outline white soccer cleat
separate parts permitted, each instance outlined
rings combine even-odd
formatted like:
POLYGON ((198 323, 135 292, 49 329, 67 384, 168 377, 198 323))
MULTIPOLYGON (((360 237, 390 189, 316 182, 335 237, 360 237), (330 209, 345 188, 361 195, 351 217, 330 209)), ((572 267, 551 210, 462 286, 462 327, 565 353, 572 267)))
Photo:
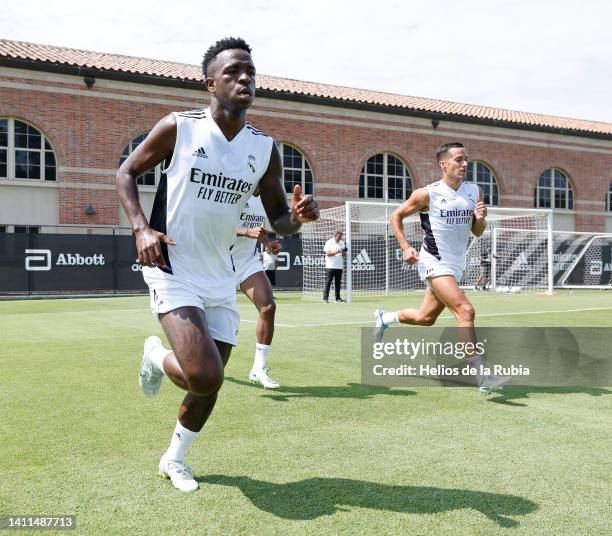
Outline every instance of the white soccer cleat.
POLYGON ((193 477, 192 471, 190 467, 182 461, 166 459, 164 454, 159 463, 159 475, 170 480, 173 486, 177 489, 183 492, 194 492, 199 488, 199 484, 193 477))
POLYGON ((164 374, 150 359, 150 354, 153 349, 162 345, 161 339, 156 336, 150 336, 145 340, 142 360, 140 369, 139 380, 140 387, 144 394, 149 398, 155 397, 159 392, 164 374))
POLYGON ((249 380, 253 383, 257 383, 261 384, 265 388, 272 389, 276 389, 280 387, 280 384, 274 380, 269 376, 270 369, 266 367, 262 370, 258 371, 253 369, 249 374, 249 380))
POLYGON ((479 383, 479 388, 480 392, 484 394, 488 394, 496 390, 503 388, 513 378, 510 376, 497 376, 492 374, 483 378, 479 383))
POLYGON ((379 308, 374 313, 375 320, 376 322, 376 326, 374 332, 374 337, 376 342, 382 341, 385 330, 390 326, 384 323, 382 317, 385 311, 379 308))

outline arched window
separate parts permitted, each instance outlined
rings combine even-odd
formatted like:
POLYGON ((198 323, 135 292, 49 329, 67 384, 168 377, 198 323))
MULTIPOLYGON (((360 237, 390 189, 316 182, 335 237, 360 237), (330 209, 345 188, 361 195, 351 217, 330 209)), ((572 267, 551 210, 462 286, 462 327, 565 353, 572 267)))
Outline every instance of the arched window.
POLYGON ((362 169, 360 174, 359 197, 366 199, 378 199, 386 201, 391 201, 398 200, 402 201, 408 198, 412 192, 412 182, 410 174, 406 165, 397 157, 389 153, 380 153, 369 158, 366 164, 362 169))
POLYGON ((468 168, 465 180, 470 182, 474 182, 482 189, 484 197, 484 204, 491 206, 496 206, 499 204, 498 189, 496 179, 491 169, 485 164, 479 161, 473 161, 468 163, 468 168))
POLYGON ((556 168, 551 168, 546 170, 540 175, 535 192, 534 204, 536 208, 544 208, 573 209, 573 189, 565 173, 556 168))
POLYGON ((44 134, 32 125, 13 118, 0 118, 0 178, 51 181, 57 181, 56 157, 52 148, 44 134))
POLYGON ((607 195, 606 210, 608 211, 612 211, 612 181, 610 181, 607 195))
MULTIPOLYGON (((155 187, 159 182, 161 174, 161 164, 158 165, 137 177, 137 184, 145 186, 151 186, 155 187)), ((120 158, 119 165, 121 165, 136 148, 147 137, 148 133, 145 133, 133 139, 125 148, 120 158)))
POLYGON ((301 185, 303 194, 313 194, 313 179, 311 167, 306 159, 298 149, 286 143, 279 143, 279 149, 282 156, 283 164, 283 172, 285 189, 287 194, 292 194, 295 185, 301 185))

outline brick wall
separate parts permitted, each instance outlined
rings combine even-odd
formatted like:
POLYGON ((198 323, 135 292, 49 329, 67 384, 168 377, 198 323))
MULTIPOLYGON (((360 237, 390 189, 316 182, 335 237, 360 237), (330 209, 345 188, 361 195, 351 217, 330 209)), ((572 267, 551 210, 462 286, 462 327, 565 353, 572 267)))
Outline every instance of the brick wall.
MULTIPOLYGON (((604 231, 606 224, 605 197, 612 174, 612 141, 600 140, 442 121, 436 129, 425 119, 267 99, 257 99, 249 121, 279 141, 292 144, 306 156, 313 170, 315 190, 323 207, 338 205, 345 199, 358 199, 359 173, 368 158, 384 150, 399 156, 409 168, 415 188, 439 178, 434 156, 437 145, 449 141, 462 141, 467 147, 470 158, 485 162, 495 173, 500 191, 500 205, 511 207, 533 207, 534 188, 541 172, 550 167, 560 168, 569 176, 575 193, 575 230, 604 231)), ((122 150, 134 137, 147 131, 163 116, 173 110, 190 109, 206 104, 206 92, 100 80, 89 90, 80 77, 4 68, 0 73, 0 117, 12 117, 30 122, 47 136, 55 151, 58 165, 59 223, 115 225, 119 223, 119 204, 114 191, 114 176, 122 150), (84 209, 90 205, 95 208, 95 215, 86 215, 84 209)))

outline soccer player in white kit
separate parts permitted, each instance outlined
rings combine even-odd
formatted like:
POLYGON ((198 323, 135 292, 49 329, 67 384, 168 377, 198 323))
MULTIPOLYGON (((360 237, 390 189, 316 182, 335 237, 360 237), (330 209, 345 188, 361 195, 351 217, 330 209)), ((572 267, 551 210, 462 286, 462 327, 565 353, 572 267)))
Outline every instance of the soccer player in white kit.
POLYGON ((276 306, 270 281, 265 274, 258 246, 259 242, 269 251, 276 254, 281 250, 280 242, 268 240, 268 224, 266 214, 258 192, 255 193, 248 202, 240 217, 240 222, 237 232, 237 239, 231 251, 236 270, 237 282, 240 290, 253 302, 259 313, 259 317, 256 328, 256 344, 254 360, 249 376, 251 382, 260 384, 266 388, 275 389, 280 387, 279 383, 272 379, 267 361, 273 337, 276 306))
MULTIPOLYGON (((475 342, 474 322, 475 314, 474 307, 459 286, 466 264, 466 253, 470 232, 478 237, 485 231, 487 210, 483 200, 483 193, 477 185, 464 181, 468 163, 466 148, 461 143, 453 142, 442 145, 435 154, 442 173, 442 179, 417 190, 392 214, 390 221, 394 234, 403 253, 404 262, 412 265, 416 263, 421 280, 427 285, 420 309, 406 309, 388 313, 381 309, 375 310, 376 328, 376 338, 380 341, 386 328, 395 323, 429 326, 433 325, 443 310, 447 307, 455 317, 458 328, 469 328, 463 331, 469 334, 470 342, 475 342), (407 217, 419 212, 423 234, 423 243, 419 253, 406 240, 402 221, 407 217)), ((488 392, 505 384, 510 378, 488 376, 478 379, 481 392, 488 392)))
POLYGON ((198 484, 184 460, 186 450, 200 431, 213 410, 224 376, 224 370, 238 331, 239 318, 235 303, 236 278, 230 252, 235 239, 239 218, 250 196, 258 187, 268 217, 274 230, 281 235, 295 234, 303 223, 318 218, 318 207, 312 196, 301 196, 301 189, 297 185, 289 208, 283 186, 281 156, 274 141, 246 122, 246 113, 255 96, 255 69, 248 46, 242 39, 225 38, 209 48, 202 63, 206 87, 211 96, 209 109, 170 114, 161 120, 122 165, 117 173, 116 186, 122 204, 134 232, 139 259, 150 291, 152 312, 156 313, 172 349, 165 349, 159 337, 148 337, 145 342, 139 382, 146 396, 157 395, 164 375, 187 393, 180 407, 177 422, 168 448, 159 461, 159 474, 170 479, 173 485, 181 491, 196 491, 198 484), (136 177, 164 161, 164 174, 158 188, 150 221, 146 219, 139 201, 136 177))

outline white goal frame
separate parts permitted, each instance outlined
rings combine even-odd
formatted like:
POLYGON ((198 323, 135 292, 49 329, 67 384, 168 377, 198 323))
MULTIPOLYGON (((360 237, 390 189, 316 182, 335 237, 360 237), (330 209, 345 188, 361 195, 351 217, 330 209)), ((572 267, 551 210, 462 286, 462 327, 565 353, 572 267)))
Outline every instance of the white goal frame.
MULTIPOLYGON (((353 300, 352 271, 350 268, 353 259, 351 227, 351 209, 356 206, 361 207, 373 206, 374 207, 383 207, 389 210, 387 221, 390 214, 401 204, 379 202, 363 201, 347 201, 345 205, 345 241, 347 249, 347 266, 350 267, 346 271, 346 298, 349 303, 353 300)), ((547 219, 547 283, 545 293, 551 295, 553 292, 553 283, 554 279, 553 262, 554 243, 553 234, 553 211, 548 209, 512 208, 489 207, 487 211, 491 214, 499 213, 504 214, 519 213, 532 214, 539 214, 546 215, 547 219)), ((389 293, 389 255, 388 248, 386 248, 385 257, 385 270, 386 274, 385 279, 386 285, 385 294, 389 293)), ((492 274, 495 274, 495 256, 493 256, 492 263, 492 274)), ((493 240, 496 240, 497 227, 493 227, 493 240)), ((385 242, 388 243, 389 237, 388 232, 385 237, 385 242)), ((495 247, 492 243, 492 250, 495 251, 495 247)), ((503 227, 499 229, 507 229, 503 227)))

